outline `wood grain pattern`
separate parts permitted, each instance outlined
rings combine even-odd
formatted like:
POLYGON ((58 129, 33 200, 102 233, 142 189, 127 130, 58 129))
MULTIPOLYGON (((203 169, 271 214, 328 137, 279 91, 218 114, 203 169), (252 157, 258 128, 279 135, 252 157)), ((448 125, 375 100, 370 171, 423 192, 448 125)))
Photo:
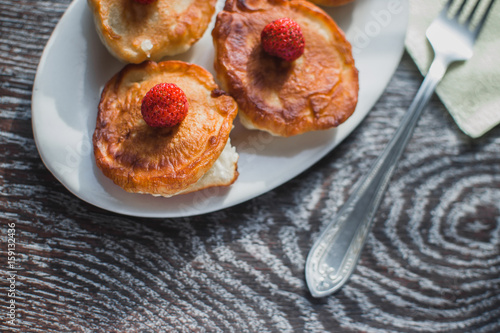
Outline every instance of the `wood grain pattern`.
POLYGON ((391 136, 422 80, 410 58, 406 54, 385 93, 363 123, 342 144, 314 166, 288 183, 264 195, 232 208, 206 215, 175 219, 142 219, 113 214, 86 204, 69 193, 46 169, 38 156, 31 128, 31 91, 39 59, 52 30, 69 4, 70 0, 0 1, 0 199, 1 271, 7 276, 7 223, 16 223, 16 251, 19 267, 16 285, 17 322, 14 327, 5 321, 8 303, 6 281, 2 280, 0 330, 26 332, 428 332, 500 332, 500 127, 478 140, 471 140, 459 131, 438 99, 433 99, 420 122, 384 198, 360 262, 350 282, 335 295, 317 300, 310 296, 304 283, 304 265, 308 250, 321 229, 342 205, 356 182, 366 171, 391 136))

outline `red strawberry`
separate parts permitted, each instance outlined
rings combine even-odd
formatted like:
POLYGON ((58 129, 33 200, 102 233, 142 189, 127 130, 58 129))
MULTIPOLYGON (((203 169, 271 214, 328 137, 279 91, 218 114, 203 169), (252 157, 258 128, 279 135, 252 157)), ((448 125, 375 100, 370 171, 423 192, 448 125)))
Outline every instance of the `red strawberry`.
POLYGON ((289 18, 281 18, 270 23, 263 28, 261 35, 261 42, 263 48, 268 54, 279 57, 287 61, 293 61, 302 55, 304 51, 304 47, 305 43, 301 28, 298 23, 289 18))
POLYGON ((157 0, 133 0, 136 2, 142 4, 149 4, 154 2, 157 0))
POLYGON ((152 127, 173 127, 182 121, 188 113, 188 103, 185 93, 176 85, 172 83, 160 83, 147 92, 142 101, 141 110, 143 118, 148 125, 152 127))

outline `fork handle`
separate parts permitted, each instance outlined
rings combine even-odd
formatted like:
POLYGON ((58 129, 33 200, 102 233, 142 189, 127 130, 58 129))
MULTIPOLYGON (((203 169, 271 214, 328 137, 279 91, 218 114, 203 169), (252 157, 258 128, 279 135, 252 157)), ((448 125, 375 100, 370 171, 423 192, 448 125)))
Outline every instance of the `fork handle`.
POLYGON ((421 114, 431 97, 437 85, 442 78, 449 64, 447 59, 435 58, 423 82, 395 134, 363 180, 359 184, 339 212, 320 234, 308 256, 305 271, 307 284, 311 293, 315 297, 321 297, 329 295, 339 289, 348 279, 354 270, 372 223, 374 216, 398 161, 404 150, 411 136, 421 114))

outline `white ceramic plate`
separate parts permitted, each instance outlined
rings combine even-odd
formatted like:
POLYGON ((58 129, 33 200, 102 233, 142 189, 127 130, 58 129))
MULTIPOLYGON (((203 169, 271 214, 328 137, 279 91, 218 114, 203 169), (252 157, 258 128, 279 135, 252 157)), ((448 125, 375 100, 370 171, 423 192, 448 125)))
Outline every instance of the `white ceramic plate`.
MULTIPOLYGON (((32 122, 35 141, 44 164, 67 189, 83 200, 110 211, 133 216, 156 217, 174 217, 195 215, 223 209, 248 200, 279 186, 305 170, 334 148, 357 127, 383 92, 398 65, 403 51, 408 15, 408 5, 406 0, 358 0, 348 5, 333 9, 326 9, 344 31, 352 44, 356 65, 360 73, 359 103, 353 116, 345 123, 335 129, 310 133, 289 138, 276 138, 262 132, 245 130, 237 120, 230 138, 240 154, 238 180, 230 188, 216 188, 170 198, 128 193, 115 185, 100 172, 94 161, 91 140, 95 125, 98 104, 103 85, 124 66, 113 58, 101 43, 95 30, 93 20, 85 0, 74 0, 56 27, 44 50, 38 69, 34 85, 32 101, 32 122)), ((203 38, 186 53, 173 58, 198 64, 213 72, 213 57, 211 32, 215 17, 203 38)), ((217 11, 221 9, 224 1, 218 1, 217 11)))

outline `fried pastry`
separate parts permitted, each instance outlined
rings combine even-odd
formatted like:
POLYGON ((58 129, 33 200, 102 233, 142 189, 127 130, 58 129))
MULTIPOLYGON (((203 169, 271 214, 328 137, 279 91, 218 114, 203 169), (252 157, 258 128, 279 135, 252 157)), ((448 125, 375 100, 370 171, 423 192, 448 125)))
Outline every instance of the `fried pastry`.
POLYGON ((305 0, 227 0, 223 11, 218 14, 212 35, 215 49, 214 67, 222 87, 234 97, 238 104, 241 123, 247 128, 267 131, 274 135, 287 137, 310 131, 326 129, 340 125, 354 112, 357 103, 358 91, 358 72, 355 66, 350 44, 336 24, 322 9, 305 0), (305 42, 304 52, 297 60, 286 61, 270 55, 263 51, 261 43, 261 32, 266 25, 283 17, 290 18, 300 25, 305 42))
POLYGON ((215 11, 216 0, 158 0, 148 4, 142 4, 132 0, 87 0, 93 15, 97 31, 103 43, 114 56, 126 63, 139 63, 146 60, 158 61, 168 55, 175 55, 186 51, 197 41, 202 37, 215 11))
POLYGON ((148 61, 141 64, 129 64, 112 78, 104 87, 99 105, 95 131, 93 135, 93 144, 96 163, 103 173, 126 191, 136 193, 147 193, 157 196, 170 196, 216 186, 226 186, 232 184, 238 176, 237 167, 238 154, 230 144, 229 137, 237 111, 236 101, 218 88, 211 74, 200 66, 179 61, 165 61, 159 63, 148 61), (141 104, 143 97, 152 87, 165 82, 173 83, 183 90, 187 98, 188 112, 184 119, 178 124, 172 127, 152 127, 146 124, 141 113, 141 104))

